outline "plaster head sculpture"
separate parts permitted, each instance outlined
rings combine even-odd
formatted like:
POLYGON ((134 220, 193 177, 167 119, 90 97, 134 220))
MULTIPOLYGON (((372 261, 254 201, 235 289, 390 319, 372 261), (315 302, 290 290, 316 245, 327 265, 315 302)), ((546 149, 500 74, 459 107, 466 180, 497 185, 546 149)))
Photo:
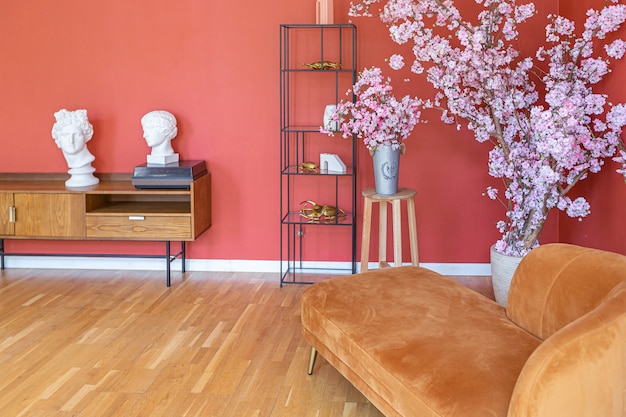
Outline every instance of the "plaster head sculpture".
POLYGON ((87 116, 87 111, 83 109, 72 111, 62 109, 53 114, 56 120, 52 130, 52 136, 58 146, 62 151, 69 168, 68 172, 71 176, 64 184, 69 187, 82 187, 94 185, 98 183, 99 179, 93 175, 95 169, 90 164, 96 159, 89 151, 87 147, 87 143, 93 136, 93 127, 89 122, 87 116))
POLYGON ((151 148, 151 154, 147 156, 147 162, 151 164, 165 164, 179 161, 178 154, 175 154, 170 141, 177 135, 178 130, 176 124, 176 119, 174 115, 164 110, 155 110, 144 115, 141 120, 143 131, 143 136, 147 143, 151 148))

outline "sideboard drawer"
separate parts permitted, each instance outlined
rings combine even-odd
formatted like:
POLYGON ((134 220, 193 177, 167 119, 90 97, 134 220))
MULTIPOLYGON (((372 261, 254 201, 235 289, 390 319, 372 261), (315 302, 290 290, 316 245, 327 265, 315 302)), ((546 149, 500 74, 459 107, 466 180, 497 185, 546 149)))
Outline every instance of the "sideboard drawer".
POLYGON ((86 238, 126 239, 147 240, 183 240, 192 238, 191 227, 191 220, 190 216, 160 216, 150 215, 146 216, 138 215, 86 215, 86 238))

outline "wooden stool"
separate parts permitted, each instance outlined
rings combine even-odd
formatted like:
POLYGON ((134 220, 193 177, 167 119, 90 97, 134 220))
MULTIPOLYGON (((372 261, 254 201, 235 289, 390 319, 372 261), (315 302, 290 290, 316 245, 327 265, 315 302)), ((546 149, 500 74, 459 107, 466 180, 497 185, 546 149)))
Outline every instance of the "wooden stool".
POLYGON ((381 203, 379 207, 379 267, 389 267, 386 257, 387 225, 387 203, 392 204, 393 235, 394 249, 394 266, 402 266, 402 260, 401 205, 401 201, 406 199, 407 205, 407 211, 409 227, 409 233, 412 265, 419 266, 418 255, 417 235, 414 197, 417 191, 407 188, 399 188, 396 194, 389 195, 377 194, 374 188, 367 188, 362 193, 364 197, 364 206, 361 259, 361 264, 360 271, 363 272, 368 270, 371 225, 372 205, 375 202, 381 203))

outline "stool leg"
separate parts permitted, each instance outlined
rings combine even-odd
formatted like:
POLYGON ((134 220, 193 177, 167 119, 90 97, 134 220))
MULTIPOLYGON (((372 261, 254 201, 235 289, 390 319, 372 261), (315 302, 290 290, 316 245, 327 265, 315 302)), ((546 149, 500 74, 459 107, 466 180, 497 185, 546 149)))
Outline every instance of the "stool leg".
POLYGON ((407 211, 409 227, 409 232, 411 253, 411 257, 412 265, 419 266, 418 242, 417 233, 416 221, 415 208, 415 203, 413 198, 407 200, 407 211))
POLYGON ((378 256, 379 264, 379 268, 388 267, 386 252, 387 253, 387 201, 380 201, 379 206, 379 258, 378 256))
POLYGON ((364 202, 363 225, 362 236, 361 253, 361 257, 360 272, 364 272, 368 270, 370 237, 371 226, 372 200, 365 196, 364 202))
POLYGON ((401 200, 398 199, 393 201, 392 205, 393 207, 393 228, 394 250, 394 266, 402 266, 402 245, 401 222, 401 200))

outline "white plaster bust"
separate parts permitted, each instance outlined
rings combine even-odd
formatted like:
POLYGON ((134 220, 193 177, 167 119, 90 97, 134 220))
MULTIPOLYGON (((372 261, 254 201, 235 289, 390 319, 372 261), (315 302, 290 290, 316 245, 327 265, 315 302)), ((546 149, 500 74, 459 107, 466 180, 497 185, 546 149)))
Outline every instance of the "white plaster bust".
POLYGON ((58 146, 62 151, 68 165, 70 177, 64 184, 68 187, 84 187, 94 185, 99 183, 99 179, 93 175, 95 169, 90 164, 96 159, 89 151, 87 147, 87 143, 93 136, 93 127, 89 122, 87 116, 87 111, 83 109, 72 111, 62 109, 53 114, 57 122, 52 127, 52 136, 58 146))
POLYGON ((147 157, 148 164, 167 164, 179 161, 179 155, 172 149, 171 141, 177 134, 178 130, 176 124, 176 119, 174 115, 164 110, 155 110, 144 115, 141 120, 143 131, 143 136, 147 143, 151 148, 151 152, 147 157))

